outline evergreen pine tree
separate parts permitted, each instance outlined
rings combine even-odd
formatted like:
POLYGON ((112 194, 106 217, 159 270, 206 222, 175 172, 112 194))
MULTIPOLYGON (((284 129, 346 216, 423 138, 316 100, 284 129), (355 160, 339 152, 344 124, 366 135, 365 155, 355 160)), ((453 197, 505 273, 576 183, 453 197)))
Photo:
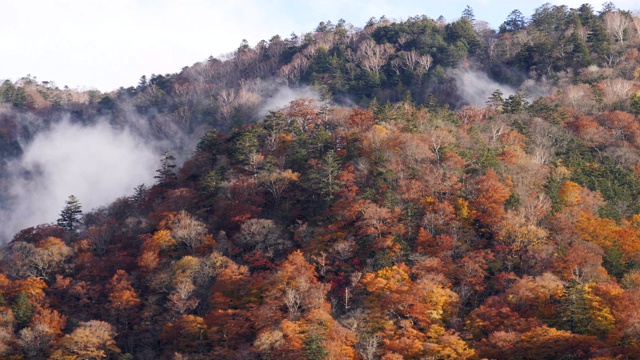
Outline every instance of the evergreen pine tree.
POLYGON ((162 185, 169 185, 174 183, 178 180, 176 174, 174 170, 176 166, 176 158, 167 150, 162 154, 161 165, 160 169, 156 169, 157 175, 153 177, 157 180, 157 184, 162 185))
POLYGON ((338 156, 332 151, 328 151, 321 160, 320 166, 317 170, 310 173, 309 180, 310 185, 316 195, 328 205, 334 198, 334 193, 342 183, 336 178, 340 171, 340 162, 338 156))
POLYGON ((486 103, 490 106, 494 108, 499 111, 501 111, 504 105, 505 101, 503 97, 503 93, 500 89, 496 89, 491 95, 487 101, 486 103))
POLYGON ((592 57, 596 56, 601 59, 605 59, 605 57, 611 53, 612 44, 611 43, 611 39, 608 34, 602 22, 599 18, 593 18, 588 27, 589 30, 587 40, 589 47, 591 51, 592 57))
POLYGON ((20 326, 26 326, 30 321, 34 311, 33 306, 30 301, 25 292, 23 290, 15 300, 11 307, 13 313, 16 320, 20 326))
POLYGON ((464 10, 463 10, 462 14, 462 18, 467 20, 473 24, 475 21, 476 20, 475 17, 473 10, 468 4, 464 10))
POLYGON ((574 31, 569 37, 566 42, 572 50, 568 57, 570 62, 569 65, 577 69, 591 65, 592 63, 591 55, 588 48, 586 44, 578 34, 574 31))
POLYGON ((631 110, 635 115, 639 116, 640 114, 640 92, 636 92, 631 96, 630 100, 630 104, 631 110))
POLYGON ((565 285, 564 292, 561 298, 560 311, 561 311, 560 318, 563 328, 577 334, 581 334, 585 333, 589 322, 588 313, 589 310, 587 300, 586 292, 583 285, 579 283, 576 279, 573 279, 565 285))
POLYGON ((369 102, 368 109, 376 113, 379 111, 380 105, 376 97, 375 97, 369 102))
POLYGON ((134 188, 134 193, 131 197, 131 200, 137 203, 140 201, 146 192, 147 190, 147 188, 144 183, 134 188))
POLYGON ((524 29, 526 24, 526 20, 524 16, 520 11, 516 9, 511 12, 508 16, 504 23, 500 25, 499 30, 500 33, 511 32, 515 32, 524 29))
POLYGON ((439 107, 437 98, 432 94, 429 94, 426 99, 424 105, 425 108, 429 110, 429 112, 433 112, 437 110, 439 107))
POLYGON ((306 359, 313 360, 322 360, 326 358, 328 354, 327 350, 322 346, 322 340, 323 340, 320 336, 313 334, 309 334, 306 339, 304 346, 304 354, 306 359))
POLYGON ((66 230, 73 231, 71 230, 76 230, 81 223, 82 213, 81 205, 78 199, 74 195, 70 195, 67 201, 65 206, 61 212, 60 217, 57 221, 58 225, 66 230))
POLYGON ((330 90, 328 86, 324 85, 317 85, 316 88, 320 96, 321 107, 320 108, 320 112, 323 116, 325 121, 328 121, 328 117, 331 111, 332 111, 331 106, 332 95, 330 90))
POLYGON ((523 89, 519 88, 515 94, 511 95, 505 100, 503 105, 503 109, 505 113, 514 114, 520 113, 526 110, 530 103, 527 100, 528 95, 526 93, 523 89))

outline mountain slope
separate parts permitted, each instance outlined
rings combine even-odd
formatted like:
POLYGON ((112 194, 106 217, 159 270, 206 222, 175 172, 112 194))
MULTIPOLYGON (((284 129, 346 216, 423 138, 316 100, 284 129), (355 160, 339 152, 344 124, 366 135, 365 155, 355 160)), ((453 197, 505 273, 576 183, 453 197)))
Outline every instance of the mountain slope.
MULTIPOLYGON (((154 185, 140 186, 133 195, 84 213, 80 227, 72 219, 57 225, 42 225, 21 231, 6 245, 0 267, 1 355, 21 358, 68 357, 230 359, 462 359, 639 358, 637 306, 640 286, 639 170, 640 155, 638 34, 630 27, 622 39, 594 37, 609 15, 544 5, 528 24, 505 22, 500 34, 487 35, 467 18, 448 24, 417 16, 399 24, 382 20, 350 33, 346 24, 326 25, 303 39, 271 40, 267 48, 242 46, 231 60, 199 63, 174 76, 155 76, 135 89, 124 89, 87 104, 67 103, 61 107, 79 106, 74 121, 91 122, 104 115, 117 126, 130 126, 126 113, 144 117, 138 130, 170 138, 175 128, 203 133, 193 153, 178 168, 169 152, 159 162, 154 185), (523 69, 533 77, 510 95, 491 87, 481 104, 467 105, 462 87, 474 85, 478 68, 515 82, 523 69), (278 77, 291 83, 316 83, 322 95, 317 99, 299 98, 269 111, 261 110, 278 77), (405 67, 412 50, 422 63, 432 58, 428 71, 405 67), (563 47, 590 28, 585 47, 563 47), (607 44, 619 58, 612 64, 600 49, 607 44), (543 93, 529 97, 523 89, 543 93), (365 106, 349 106, 347 99, 365 106)), ((11 119, 25 119, 40 112, 53 118, 64 111, 46 107, 17 110, 12 104, 11 119)), ((493 84, 487 81, 481 92, 468 91, 480 98, 493 84)), ((73 219, 75 207, 62 211, 73 219)))

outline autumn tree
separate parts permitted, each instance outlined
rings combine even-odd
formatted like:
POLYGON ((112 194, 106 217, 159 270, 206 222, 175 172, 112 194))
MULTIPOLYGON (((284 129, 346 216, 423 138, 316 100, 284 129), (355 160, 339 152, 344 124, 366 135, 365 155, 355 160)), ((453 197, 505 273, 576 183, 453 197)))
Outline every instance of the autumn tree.
POLYGON ((379 251, 387 250, 392 254, 397 253, 400 249, 396 240, 405 234, 406 229, 403 224, 399 221, 400 210, 396 208, 391 210, 370 201, 362 200, 352 204, 352 211, 359 214, 355 225, 358 230, 358 235, 372 238, 372 247, 379 251))
POLYGON ((244 248, 250 250, 259 250, 271 256, 278 254, 292 244, 290 240, 281 227, 272 220, 266 219, 249 219, 242 224, 239 231, 234 238, 239 245, 244 248))
POLYGON ((511 332, 507 331, 497 331, 490 335, 482 346, 483 350, 481 354, 490 358, 514 358, 523 357, 539 360, 561 357, 578 357, 589 358, 594 355, 594 349, 598 348, 598 342, 592 337, 574 334, 568 331, 561 330, 543 325, 522 333, 511 332))
POLYGON ((276 207, 280 205, 281 199, 284 191, 290 184, 299 180, 300 174, 289 169, 282 171, 278 170, 262 173, 260 177, 260 183, 271 195, 276 206, 276 207))
POLYGON ((50 353, 51 346, 52 342, 62 334, 62 330, 66 323, 67 317, 54 310, 47 308, 38 308, 32 318, 30 325, 20 330, 19 335, 18 343, 23 352, 28 359, 42 359, 44 355, 50 353))
POLYGON ((53 335, 48 327, 42 325, 38 325, 34 327, 28 327, 21 330, 20 329, 18 343, 27 359, 44 359, 43 354, 46 354, 53 339, 53 335))
POLYGON ((64 336, 49 359, 59 359, 78 358, 90 360, 106 359, 114 356, 120 353, 120 349, 116 345, 114 338, 116 334, 114 328, 108 323, 96 320, 81 323, 69 334, 64 336))
POLYGON ((136 291, 133 287, 128 274, 122 270, 118 270, 111 279, 107 287, 107 291, 109 292, 109 302, 108 307, 114 314, 118 320, 124 324, 124 330, 129 331, 128 326, 131 319, 134 315, 133 311, 141 302, 136 291))
POLYGON ((174 219, 171 224, 171 233, 172 237, 185 246, 193 253, 204 243, 207 235, 207 231, 206 226, 185 211, 181 211, 174 219))
POLYGON ((174 285, 174 290, 169 294, 168 298, 167 307, 173 310, 178 314, 183 315, 192 310, 199 304, 200 300, 194 295, 195 287, 191 279, 187 278, 178 278, 174 285))
POLYGON ((67 317, 54 309, 43 307, 38 307, 33 315, 31 319, 30 327, 33 328, 39 327, 44 328, 54 336, 58 336, 62 335, 63 330, 65 327, 67 321, 67 317))
POLYGON ((47 280, 52 272, 58 269, 67 258, 72 255, 73 250, 64 243, 61 239, 54 237, 48 237, 40 241, 35 245, 25 242, 16 242, 12 244, 10 253, 15 265, 13 271, 17 276, 32 277, 47 280))
POLYGON ((358 48, 358 55, 361 65, 364 69, 373 73, 377 77, 381 68, 387 61, 389 56, 393 53, 393 47, 389 44, 383 44, 379 45, 372 39, 367 39, 360 44, 358 48))
POLYGON ((548 234, 545 229, 531 223, 527 223, 524 219, 513 214, 508 214, 500 225, 496 235, 496 250, 501 260, 505 262, 508 270, 526 274, 534 271, 543 267, 551 256, 553 249, 547 238, 548 234))
POLYGON ((605 13, 603 17, 604 23, 608 33, 613 36, 616 40, 622 44, 624 43, 625 33, 631 22, 627 15, 619 11, 611 11, 605 13))
POLYGON ((493 169, 489 169, 485 174, 477 179, 475 183, 476 188, 477 198, 474 202, 475 207, 478 213, 478 218, 485 224, 491 227, 497 225, 505 213, 504 206, 504 202, 510 197, 510 189, 502 183, 499 178, 497 173, 493 169))
POLYGON ((318 282, 314 266, 308 263, 300 251, 296 251, 288 256, 286 261, 282 265, 279 270, 275 279, 278 287, 274 289, 274 293, 270 296, 278 296, 283 303, 288 314, 288 319, 295 320, 306 312, 322 306, 327 289, 325 285, 318 282))
POLYGON ((208 347, 207 330, 207 326, 203 318, 193 315, 183 315, 165 326, 161 335, 162 342, 169 345, 172 350, 192 354, 204 354, 208 347))
POLYGON ((458 298, 455 293, 438 283, 437 276, 424 276, 414 282, 409 276, 408 267, 403 264, 383 269, 375 273, 368 274, 362 278, 361 283, 367 292, 366 303, 370 308, 370 327, 382 329, 377 335, 382 338, 382 345, 387 355, 396 354, 405 357, 414 358, 427 356, 442 357, 451 356, 455 358, 468 358, 474 355, 474 351, 468 348, 466 344, 455 332, 447 330, 443 325, 447 318, 451 315, 458 298), (433 346, 425 346, 426 342, 433 346))
POLYGON ((161 251, 165 251, 176 247, 178 243, 172 236, 171 231, 163 228, 153 233, 143 236, 144 241, 143 241, 141 254, 137 261, 138 265, 145 271, 150 271, 154 269, 159 265, 160 259, 159 255, 161 251))

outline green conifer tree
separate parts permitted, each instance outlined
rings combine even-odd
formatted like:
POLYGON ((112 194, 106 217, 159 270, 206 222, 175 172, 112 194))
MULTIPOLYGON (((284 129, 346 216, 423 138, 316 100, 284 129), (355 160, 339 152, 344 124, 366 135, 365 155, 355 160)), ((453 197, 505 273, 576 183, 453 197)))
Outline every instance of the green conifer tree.
POLYGON ((154 178, 157 179, 157 184, 163 185, 167 185, 175 183, 178 179, 174 170, 176 166, 176 159, 169 151, 165 151, 162 155, 161 164, 161 168, 156 170, 157 174, 154 178))
POLYGON ((562 328, 578 334, 584 334, 589 323, 588 312, 588 306, 586 293, 583 285, 573 278, 572 280, 565 285, 564 292, 560 300, 560 320, 562 323, 562 328))
POLYGON ((13 313, 16 320, 20 326, 26 326, 30 321, 34 311, 33 306, 30 301, 25 292, 23 290, 15 300, 11 307, 13 313))
POLYGON ((82 215, 82 210, 81 205, 79 201, 74 195, 70 195, 67 201, 65 206, 61 212, 60 217, 57 221, 58 225, 66 230, 72 231, 77 229, 81 223, 82 215))

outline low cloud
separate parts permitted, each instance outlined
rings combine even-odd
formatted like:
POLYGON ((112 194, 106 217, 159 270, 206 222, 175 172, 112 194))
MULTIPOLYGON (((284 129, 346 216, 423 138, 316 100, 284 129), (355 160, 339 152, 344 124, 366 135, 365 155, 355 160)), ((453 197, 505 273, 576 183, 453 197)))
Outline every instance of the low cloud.
POLYGON ((515 93, 515 89, 507 85, 501 84, 493 80, 485 73, 477 71, 465 69, 455 69, 450 72, 450 75, 454 78, 459 94, 464 102, 458 105, 473 105, 483 107, 493 92, 498 89, 503 92, 503 97, 505 98, 515 93))
POLYGON ((8 194, 9 200, 0 211, 0 240, 6 242, 21 229, 39 224, 55 222, 69 195, 73 194, 79 199, 85 212, 106 204, 120 197, 131 194, 136 186, 142 183, 150 184, 158 167, 159 153, 151 144, 127 130, 117 130, 102 121, 90 127, 63 121, 54 125, 48 130, 39 133, 27 144, 23 145, 24 153, 20 158, 10 163, 8 167, 10 183, 8 194))
POLYGON ((302 98, 309 98, 319 100, 320 96, 316 90, 310 87, 306 86, 298 88, 292 88, 287 86, 283 86, 278 88, 273 95, 264 99, 264 103, 258 112, 260 117, 267 115, 269 110, 276 110, 287 106, 294 100, 302 98))

